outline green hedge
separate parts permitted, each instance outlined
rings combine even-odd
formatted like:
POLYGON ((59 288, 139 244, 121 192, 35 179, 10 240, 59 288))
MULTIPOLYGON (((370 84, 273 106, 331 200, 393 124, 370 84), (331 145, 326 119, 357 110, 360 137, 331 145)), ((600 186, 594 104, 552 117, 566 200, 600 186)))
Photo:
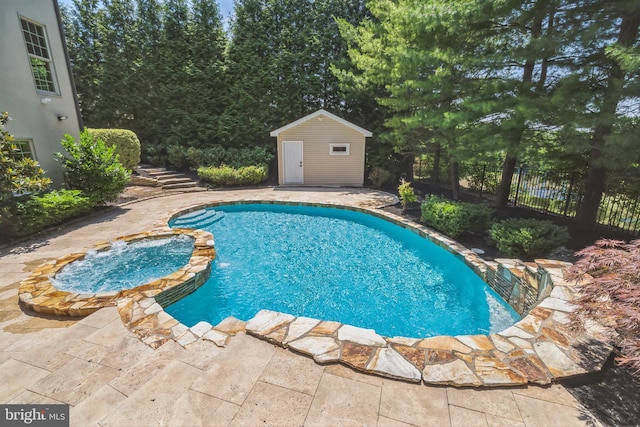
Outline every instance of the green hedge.
POLYGON ((249 185, 254 185, 264 181, 268 178, 266 166, 250 166, 235 168, 228 166, 222 166, 220 167, 202 167, 198 168, 197 173, 201 180, 216 185, 226 186, 249 185))
POLYGON ((103 140, 107 146, 115 146, 116 148, 115 153, 119 155, 119 160, 122 165, 130 171, 134 170, 140 162, 141 149, 139 140, 135 133, 129 130, 121 129, 87 129, 95 138, 103 140))
POLYGON ((44 229, 61 223, 68 219, 86 214, 92 210, 94 203, 79 190, 61 190, 39 195, 34 195, 17 198, 0 208, 0 227, 8 238, 22 237, 34 234, 44 229))
POLYGON ((424 201, 421 205, 421 221, 430 226, 446 234, 451 237, 455 238, 464 232, 473 233, 482 233, 486 231, 488 227, 491 215, 491 209, 485 206, 453 201, 435 195, 431 195, 426 197, 424 201))
POLYGON ((489 231, 490 237, 500 251, 510 256, 528 258, 532 258, 545 256, 558 247, 564 245, 569 240, 570 236, 566 227, 558 226, 547 220, 523 219, 508 219, 493 225, 489 231))

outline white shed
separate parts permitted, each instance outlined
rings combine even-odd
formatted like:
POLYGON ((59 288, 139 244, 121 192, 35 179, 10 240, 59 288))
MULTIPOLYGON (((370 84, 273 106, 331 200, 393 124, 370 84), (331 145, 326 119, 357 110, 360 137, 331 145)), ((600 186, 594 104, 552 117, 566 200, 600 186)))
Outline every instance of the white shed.
POLYGON ((361 187, 364 181, 365 151, 366 137, 371 137, 373 133, 322 109, 271 132, 270 136, 277 137, 278 179, 280 185, 354 186, 361 187))

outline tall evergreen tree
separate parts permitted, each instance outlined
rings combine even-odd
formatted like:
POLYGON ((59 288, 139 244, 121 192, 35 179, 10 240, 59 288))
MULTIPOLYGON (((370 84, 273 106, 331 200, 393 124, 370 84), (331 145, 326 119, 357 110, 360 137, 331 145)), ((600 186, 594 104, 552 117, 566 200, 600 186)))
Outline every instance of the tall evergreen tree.
POLYGON ((74 75, 83 121, 86 126, 95 127, 100 125, 95 117, 100 106, 102 88, 103 40, 100 30, 104 15, 104 11, 99 6, 99 0, 74 0, 72 8, 63 8, 63 17, 64 31, 74 75))
POLYGON ((578 215, 578 227, 587 230, 592 229, 596 223, 599 208, 606 185, 608 172, 628 165, 630 161, 638 161, 638 120, 629 120, 631 115, 638 115, 638 100, 640 96, 640 70, 632 58, 640 56, 640 3, 632 0, 609 2, 601 0, 586 0, 577 3, 572 24, 581 28, 585 37, 578 39, 574 72, 568 78, 563 93, 579 105, 582 120, 580 124, 591 130, 588 142, 588 168, 585 183, 585 194, 578 215))
POLYGON ((353 45, 350 54, 360 73, 345 76, 356 84, 381 87, 386 91, 376 99, 379 104, 389 109, 390 115, 386 122, 388 129, 387 138, 393 141, 393 150, 402 157, 404 174, 410 180, 413 176, 413 163, 416 155, 435 139, 438 147, 443 147, 453 160, 451 172, 453 184, 457 183, 457 161, 470 154, 470 150, 460 150, 460 140, 469 130, 468 123, 480 118, 483 112, 474 112, 466 107, 466 99, 477 91, 478 79, 472 74, 475 58, 471 53, 478 45, 478 33, 483 29, 477 25, 478 16, 483 12, 473 2, 459 1, 453 7, 450 2, 405 0, 397 2, 375 1, 368 3, 375 20, 365 21, 359 28, 342 24, 343 34, 353 45))
POLYGON ((183 82, 184 96, 189 102, 183 107, 189 112, 181 132, 186 137, 193 140, 193 145, 204 146, 219 143, 218 122, 225 108, 225 91, 226 87, 225 74, 225 61, 226 37, 217 4, 215 0, 193 0, 191 17, 189 26, 187 30, 187 38, 189 45, 186 73, 187 81, 183 82))
POLYGON ((136 86, 133 77, 135 73, 135 66, 139 60, 139 53, 136 48, 135 7, 133 0, 103 0, 104 6, 104 18, 101 22, 100 32, 102 45, 100 49, 102 56, 100 90, 98 107, 95 112, 95 126, 129 128, 133 118, 133 105, 135 101, 130 88, 136 86))
POLYGON ((160 54, 159 44, 163 30, 162 21, 162 4, 157 0, 136 0, 137 10, 135 27, 136 31, 135 46, 137 50, 139 59, 135 64, 134 73, 131 77, 130 95, 133 99, 132 106, 133 120, 131 128, 137 135, 141 143, 141 148, 144 156, 148 161, 155 148, 160 142, 165 131, 166 122, 163 112, 163 103, 160 94, 160 89, 163 83, 158 73, 163 63, 163 59, 160 54))
POLYGON ((228 106, 220 121, 220 134, 226 146, 239 147, 256 145, 267 146, 273 144, 267 133, 273 128, 272 117, 272 90, 273 80, 271 72, 276 51, 269 33, 269 17, 264 0, 238 0, 235 7, 235 17, 231 26, 231 37, 227 53, 228 57, 227 78, 229 85, 226 93, 228 106))

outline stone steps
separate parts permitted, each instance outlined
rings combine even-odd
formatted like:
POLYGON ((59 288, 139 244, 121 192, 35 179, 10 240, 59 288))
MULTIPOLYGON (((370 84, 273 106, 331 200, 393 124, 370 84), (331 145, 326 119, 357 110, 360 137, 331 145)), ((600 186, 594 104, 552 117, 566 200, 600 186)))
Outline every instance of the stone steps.
POLYGON ((147 165, 138 165, 138 172, 142 175, 157 180, 161 187, 168 190, 177 189, 189 189, 198 187, 198 183, 186 175, 173 170, 168 170, 164 168, 154 167, 147 165))

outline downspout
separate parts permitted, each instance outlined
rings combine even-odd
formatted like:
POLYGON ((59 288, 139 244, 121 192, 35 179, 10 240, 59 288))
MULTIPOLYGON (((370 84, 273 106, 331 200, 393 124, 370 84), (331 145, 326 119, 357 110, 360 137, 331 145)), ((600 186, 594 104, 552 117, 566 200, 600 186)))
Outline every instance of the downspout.
POLYGON ((81 114, 75 81, 72 69, 72 65, 70 59, 67 47, 65 35, 63 29, 63 27, 60 10, 57 0, 52 0, 56 16, 57 21, 64 54, 68 70, 68 74, 73 95, 76 112, 77 117, 79 125, 79 133, 84 127, 84 126, 81 114))

